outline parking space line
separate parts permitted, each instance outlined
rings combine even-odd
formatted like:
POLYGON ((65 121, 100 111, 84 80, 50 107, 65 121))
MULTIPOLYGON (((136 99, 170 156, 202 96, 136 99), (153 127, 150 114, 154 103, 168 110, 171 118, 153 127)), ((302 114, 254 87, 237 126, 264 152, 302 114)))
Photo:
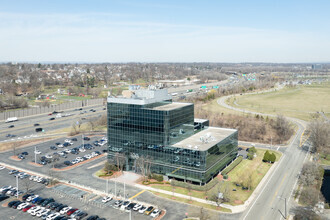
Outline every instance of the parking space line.
POLYGON ((131 200, 136 197, 145 192, 146 190, 145 189, 141 191, 135 195, 128 199, 131 200))

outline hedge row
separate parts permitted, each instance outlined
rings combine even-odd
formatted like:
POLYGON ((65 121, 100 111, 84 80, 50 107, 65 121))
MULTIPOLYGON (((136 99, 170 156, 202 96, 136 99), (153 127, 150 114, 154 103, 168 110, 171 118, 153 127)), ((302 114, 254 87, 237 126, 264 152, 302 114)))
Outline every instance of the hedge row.
POLYGON ((144 185, 157 184, 169 184, 169 182, 153 182, 147 181, 143 181, 142 184, 144 185))
POLYGON ((222 175, 226 175, 240 163, 243 159, 243 158, 244 157, 240 156, 221 172, 222 175))
POLYGON ((215 185, 219 183, 219 180, 216 178, 215 178, 208 183, 202 186, 198 185, 195 185, 190 183, 178 181, 172 179, 171 181, 174 186, 182 187, 184 188, 188 188, 188 184, 192 190, 201 191, 207 191, 214 187, 215 185))

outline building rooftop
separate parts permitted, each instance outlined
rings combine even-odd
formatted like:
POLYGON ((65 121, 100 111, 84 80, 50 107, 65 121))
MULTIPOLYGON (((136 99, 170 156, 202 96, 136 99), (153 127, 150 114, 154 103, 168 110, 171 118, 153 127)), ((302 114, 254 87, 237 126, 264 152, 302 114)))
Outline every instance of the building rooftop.
POLYGON ((197 133, 173 145, 175 147, 187 149, 190 149, 198 151, 205 151, 212 147, 216 144, 220 142, 237 131, 236 129, 221 128, 213 127, 208 127, 208 128, 197 133))
POLYGON ((167 111, 179 108, 190 105, 194 105, 191 103, 186 103, 175 102, 165 105, 159 106, 152 108, 153 110, 166 111, 167 111))

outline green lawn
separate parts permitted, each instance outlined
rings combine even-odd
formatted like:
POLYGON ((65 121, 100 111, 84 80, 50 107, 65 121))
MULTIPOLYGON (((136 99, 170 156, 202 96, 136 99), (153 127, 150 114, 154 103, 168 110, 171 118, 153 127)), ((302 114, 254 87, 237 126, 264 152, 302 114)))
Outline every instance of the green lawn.
POLYGON ((282 114, 288 116, 299 118, 305 120, 311 120, 310 115, 312 112, 323 111, 328 117, 330 114, 330 101, 329 97, 330 91, 330 83, 325 83, 321 84, 315 84, 311 85, 288 88, 280 89, 282 90, 266 93, 255 94, 249 95, 242 95, 244 96, 237 95, 229 101, 232 106, 254 111, 273 114, 282 114))
POLYGON ((171 196, 173 195, 169 195, 161 193, 153 193, 156 194, 158 196, 169 199, 174 201, 181 202, 193 205, 200 207, 204 207, 205 208, 214 210, 223 212, 227 212, 230 213, 231 211, 232 210, 221 207, 218 207, 211 205, 203 203, 201 203, 187 199, 176 197, 171 196))
MULTIPOLYGON (((263 155, 267 151, 263 149, 257 149, 257 157, 252 160, 244 160, 231 171, 228 175, 229 179, 217 185, 208 191, 201 191, 191 190, 191 196, 204 199, 209 194, 211 194, 216 191, 219 186, 220 186, 222 192, 227 186, 229 189, 229 196, 230 200, 229 204, 234 205, 238 205, 242 203, 247 200, 259 183, 264 176, 272 165, 267 163, 262 162, 263 155), (240 187, 236 186, 237 183, 242 185, 242 181, 248 179, 251 174, 252 178, 251 190, 244 190, 240 187), (236 189, 236 192, 231 190, 236 189)), ((150 185, 151 187, 169 191, 173 192, 172 191, 172 186, 168 185, 150 185)), ((186 195, 189 195, 189 191, 185 188, 181 187, 174 187, 174 192, 186 195)), ((276 161, 280 160, 281 154, 280 152, 270 151, 271 153, 275 153, 276 157, 276 161)))
POLYGON ((330 165, 330 154, 328 154, 325 158, 325 155, 324 154, 320 154, 320 164, 325 165, 330 165))

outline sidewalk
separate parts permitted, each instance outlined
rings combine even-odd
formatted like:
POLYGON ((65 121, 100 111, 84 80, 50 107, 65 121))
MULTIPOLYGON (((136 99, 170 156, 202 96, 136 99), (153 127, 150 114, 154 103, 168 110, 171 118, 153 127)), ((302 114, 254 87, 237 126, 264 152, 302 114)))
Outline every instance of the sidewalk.
MULTIPOLYGON (((260 182, 249 198, 245 201, 243 205, 231 206, 233 205, 223 204, 219 205, 224 208, 231 209, 232 213, 236 213, 243 212, 250 204, 255 198, 255 197, 259 195, 261 190, 266 182, 273 171, 278 165, 282 159, 284 157, 281 157, 280 161, 273 164, 267 173, 260 182)), ((146 190, 157 192, 169 195, 173 195, 176 197, 178 197, 199 202, 202 203, 217 206, 215 202, 199 198, 194 197, 190 197, 190 196, 168 191, 166 190, 158 189, 143 185, 139 184, 134 184, 134 186, 141 189, 146 190)))

